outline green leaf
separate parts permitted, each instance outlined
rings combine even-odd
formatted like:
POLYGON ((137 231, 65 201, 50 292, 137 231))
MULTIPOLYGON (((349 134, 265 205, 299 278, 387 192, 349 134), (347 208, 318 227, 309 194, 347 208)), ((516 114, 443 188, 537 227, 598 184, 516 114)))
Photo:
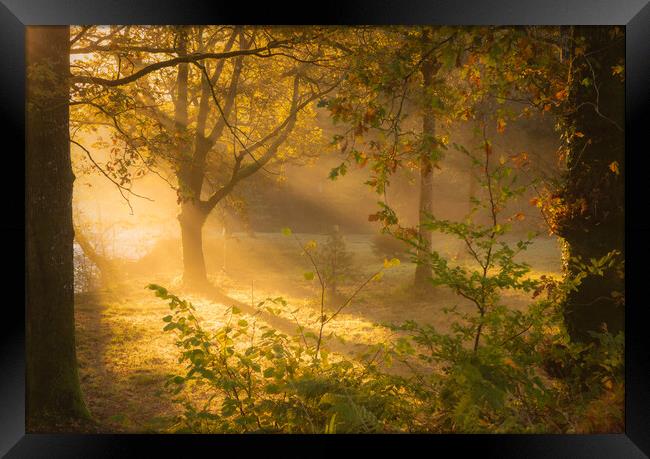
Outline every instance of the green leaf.
POLYGON ((304 274, 304 278, 309 281, 313 280, 315 275, 314 272, 305 272, 304 274))
POLYGON ((285 236, 291 236, 292 234, 292 230, 290 228, 286 227, 285 227, 281 229, 281 233, 285 236))
POLYGON ((274 368, 271 367, 264 370, 263 375, 266 379, 267 378, 273 377, 274 373, 274 368))
POLYGON ((236 409, 236 405, 227 404, 229 405, 224 405, 221 410, 221 412, 222 416, 227 417, 228 417, 235 413, 236 409))
POLYGON ((277 384, 271 383, 269 384, 267 384, 264 389, 266 393, 271 394, 276 394, 280 392, 280 388, 277 384))

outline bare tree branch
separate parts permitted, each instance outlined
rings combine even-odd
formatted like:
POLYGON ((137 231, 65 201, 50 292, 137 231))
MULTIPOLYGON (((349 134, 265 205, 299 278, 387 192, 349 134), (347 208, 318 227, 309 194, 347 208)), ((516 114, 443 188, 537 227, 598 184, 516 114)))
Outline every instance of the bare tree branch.
POLYGON ((184 63, 192 63, 207 59, 226 59, 241 56, 246 56, 253 55, 257 57, 267 58, 273 56, 272 49, 281 47, 289 43, 289 39, 284 41, 270 42, 266 46, 247 50, 240 50, 216 53, 194 53, 151 64, 126 77, 115 79, 107 79, 99 77, 89 76, 71 75, 71 83, 92 84, 96 84, 113 87, 128 84, 154 71, 184 63))

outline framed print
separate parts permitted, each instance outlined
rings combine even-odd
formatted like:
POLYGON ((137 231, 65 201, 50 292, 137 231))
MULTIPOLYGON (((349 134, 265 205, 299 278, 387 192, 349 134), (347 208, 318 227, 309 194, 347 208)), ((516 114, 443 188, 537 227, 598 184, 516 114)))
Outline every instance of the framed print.
POLYGON ((116 457, 150 454, 152 444, 179 455, 247 449, 279 456, 374 450, 394 454, 408 445, 426 451, 478 452, 486 457, 647 457, 650 451, 648 344, 641 295, 648 231, 644 161, 650 8, 643 0, 612 2, 553 1, 543 5, 518 2, 355 2, 324 6, 317 16, 283 4, 258 8, 206 2, 5 1, 2 10, 4 139, 17 141, 7 152, 4 234, 26 245, 7 243, 9 293, 24 279, 24 291, 7 297, 2 338, 1 452, 9 457, 116 457), (12 265, 24 257, 24 278, 12 265), (13 195, 24 186, 23 206, 13 195))

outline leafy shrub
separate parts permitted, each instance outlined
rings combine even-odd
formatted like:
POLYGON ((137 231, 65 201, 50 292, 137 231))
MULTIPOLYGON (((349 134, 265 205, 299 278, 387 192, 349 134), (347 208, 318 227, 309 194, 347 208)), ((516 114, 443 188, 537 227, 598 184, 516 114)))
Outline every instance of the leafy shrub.
POLYGON ((559 327, 560 315, 555 300, 543 299, 522 312, 498 308, 484 316, 484 343, 475 350, 476 320, 451 308, 445 312, 457 317, 449 334, 440 333, 435 328, 408 321, 394 328, 409 334, 413 347, 393 348, 397 359, 402 359, 417 353, 417 358, 440 369, 440 372, 420 372, 412 381, 411 390, 418 395, 425 412, 436 415, 422 421, 428 431, 455 432, 550 432, 575 433, 621 431, 623 424, 623 403, 622 392, 624 385, 623 334, 597 333, 598 343, 586 345, 570 343, 564 330, 559 327), (564 373, 553 378, 544 370, 549 359, 562 362, 564 373), (596 415, 599 406, 608 404, 608 409, 596 415))
POLYGON ((346 243, 337 224, 330 231, 324 244, 318 248, 314 255, 314 259, 320 268, 320 273, 327 288, 327 293, 330 298, 335 298, 340 296, 339 287, 354 276, 353 257, 352 253, 347 250, 346 243))
POLYGON ((394 430, 394 419, 409 419, 396 414, 396 410, 404 404, 399 395, 400 379, 378 373, 371 360, 365 364, 338 357, 333 360, 321 345, 319 337, 312 333, 304 333, 291 337, 265 325, 257 326, 257 317, 263 310, 274 312, 277 306, 286 307, 286 302, 281 298, 268 299, 258 304, 254 320, 250 322, 240 317, 240 311, 233 306, 227 310, 225 324, 210 333, 203 328, 192 304, 170 293, 164 287, 149 285, 158 297, 168 301, 171 313, 162 319, 167 323, 163 330, 177 333, 176 345, 180 352, 179 362, 186 365, 186 373, 172 377, 169 381, 176 393, 198 387, 204 390, 208 398, 199 406, 187 399, 180 399, 185 409, 175 429, 180 432, 275 432, 308 433, 381 432, 394 430))
MULTIPOLYGON (((430 326, 409 321, 393 328, 409 335, 414 346, 394 347, 393 351, 398 360, 414 356, 441 371, 420 372, 412 381, 411 390, 418 395, 426 415, 421 422, 428 430, 450 432, 584 432, 590 429, 581 420, 604 400, 622 400, 619 393, 623 384, 623 337, 604 333, 598 335, 599 346, 570 343, 562 319, 562 306, 568 292, 577 288, 588 273, 604 276, 607 269, 617 269, 615 251, 598 260, 570 260, 573 275, 560 280, 543 276, 538 279, 530 275, 530 267, 515 258, 533 243, 534 234, 513 244, 506 237, 517 215, 504 220, 501 214, 509 201, 523 193, 524 188, 517 185, 514 169, 504 161, 491 166, 492 147, 484 137, 483 149, 485 156, 481 159, 460 147, 484 173, 480 181, 487 197, 484 201, 473 199, 474 206, 468 218, 460 222, 438 219, 431 214, 424 225, 427 229, 454 236, 465 246, 472 262, 470 266, 454 263, 420 242, 417 231, 400 227, 396 214, 386 205, 377 215, 388 231, 421 252, 418 263, 426 263, 433 271, 432 284, 446 286, 474 306, 471 312, 459 313, 456 307, 444 311, 454 317, 450 333, 444 335, 430 326), (505 291, 519 291, 536 299, 524 310, 508 307, 502 296, 505 291), (552 360, 563 369, 556 376, 544 371, 552 360), (481 211, 486 213, 487 224, 478 223, 475 215, 481 211)), ((621 425, 622 405, 618 405, 605 425, 621 425)))
POLYGON ((578 433, 621 431, 623 424, 623 335, 597 334, 599 344, 579 345, 569 343, 565 333, 559 327, 558 299, 572 282, 544 280, 544 297, 523 312, 498 308, 485 315, 484 342, 474 351, 475 327, 466 315, 451 309, 444 311, 458 317, 449 334, 438 333, 433 327, 410 321, 394 328, 407 336, 369 350, 360 361, 330 355, 319 342, 325 334, 316 335, 300 328, 295 336, 288 336, 256 321, 262 311, 276 313, 289 305, 280 297, 259 302, 253 319, 245 320, 235 307, 227 309, 224 324, 211 333, 203 328, 192 304, 155 285, 148 286, 161 298, 169 301, 171 314, 163 318, 166 331, 177 333, 176 345, 187 371, 169 379, 175 393, 188 393, 180 401, 185 409, 175 429, 180 432, 283 432, 287 433, 402 432, 548 432, 578 433), (435 371, 411 368, 411 376, 400 377, 386 372, 392 359, 407 363, 414 358, 439 370, 435 371), (566 372, 559 380, 552 378, 542 370, 549 355, 565 364, 566 372), (190 402, 193 387, 206 394, 202 403, 190 402))

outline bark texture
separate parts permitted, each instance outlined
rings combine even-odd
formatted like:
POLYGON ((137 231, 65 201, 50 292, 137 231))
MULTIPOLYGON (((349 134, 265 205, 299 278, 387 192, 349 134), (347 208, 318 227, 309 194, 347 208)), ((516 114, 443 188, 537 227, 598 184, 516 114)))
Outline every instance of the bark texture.
POLYGON ((34 431, 53 422, 63 422, 67 419, 87 417, 79 385, 75 347, 74 297, 73 284, 73 245, 72 202, 73 176, 70 159, 68 102, 69 98, 69 27, 30 27, 26 29, 28 74, 27 85, 26 157, 26 280, 27 431, 34 431))

